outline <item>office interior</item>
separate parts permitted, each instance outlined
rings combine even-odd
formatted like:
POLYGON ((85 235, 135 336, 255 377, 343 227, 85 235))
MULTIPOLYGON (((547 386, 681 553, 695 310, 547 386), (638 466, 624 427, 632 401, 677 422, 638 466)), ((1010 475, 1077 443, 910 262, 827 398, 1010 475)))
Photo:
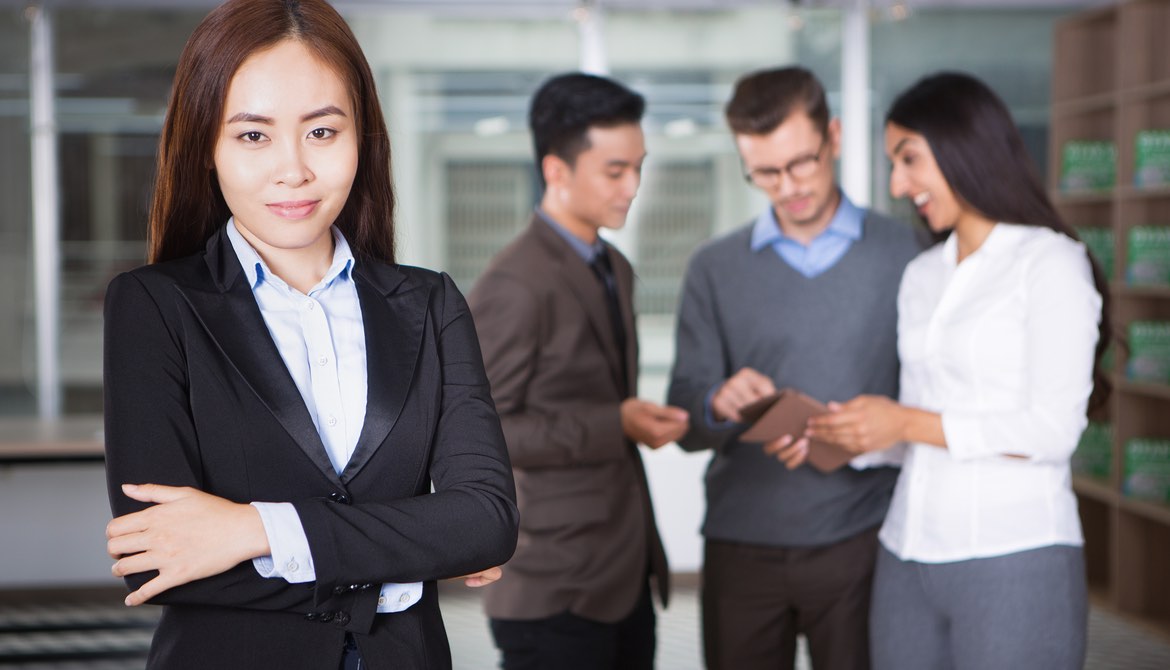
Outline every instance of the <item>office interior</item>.
MULTIPOLYGON (((648 161, 627 228, 609 237, 635 264, 642 397, 663 399, 673 353, 674 314, 687 258, 702 241, 745 224, 767 204, 746 182, 721 110, 738 75, 763 67, 798 62, 817 73, 846 129, 840 180, 852 200, 909 220, 913 210, 887 195, 888 164, 881 150, 882 115, 896 94, 928 71, 959 68, 985 79, 1006 100, 1061 210, 1076 226, 1118 229, 1123 217, 1145 217, 1140 223, 1170 225, 1170 188, 1130 198, 1121 186, 1107 194, 1059 195, 1060 141, 1115 138, 1123 163, 1133 138, 1112 137, 1127 108, 1150 127, 1170 128, 1170 66, 1155 65, 1147 81, 1127 83, 1123 61, 1166 61, 1165 31, 1170 30, 1170 1, 1030 0, 350 0, 335 3, 354 29, 375 73, 391 136, 398 205, 399 260, 446 271, 466 293, 494 253, 522 229, 539 194, 525 121, 529 95, 550 74, 577 69, 610 74, 646 96, 648 161), (1161 32, 1128 38, 1144 16, 1161 32)), ((152 619, 149 611, 109 615, 121 584, 110 576, 103 535, 109 518, 101 453, 102 309, 105 286, 114 275, 145 261, 146 216, 156 149, 172 75, 186 36, 216 2, 207 0, 0 0, 0 457, 0 667, 141 668, 152 619), (53 632, 78 633, 87 607, 113 617, 106 641, 74 649, 53 632)), ((1130 501, 1124 491, 1121 437, 1113 440, 1112 471, 1102 477, 1078 476, 1094 607, 1089 668, 1170 668, 1170 502, 1130 501)), ((688 454, 672 445, 643 453, 666 549, 682 590, 660 620, 660 668, 701 668, 695 584, 702 553, 703 473, 709 454, 688 454)), ((452 605, 445 608, 457 668, 491 668, 496 663, 475 596, 446 585, 452 605)), ((1160 439, 1170 437, 1170 424, 1149 418, 1170 406, 1170 382, 1122 385, 1106 417, 1125 436, 1124 418, 1160 439)), ((1126 319, 1170 318, 1170 289, 1135 293, 1126 319)))

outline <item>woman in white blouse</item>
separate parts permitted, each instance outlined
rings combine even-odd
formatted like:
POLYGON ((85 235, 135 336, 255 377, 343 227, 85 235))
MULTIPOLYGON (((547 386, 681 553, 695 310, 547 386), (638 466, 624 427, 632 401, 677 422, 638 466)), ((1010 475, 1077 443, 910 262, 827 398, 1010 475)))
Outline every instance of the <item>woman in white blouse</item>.
MULTIPOLYGON (((1087 406, 1103 401, 1109 387, 1094 366, 1107 344, 1106 278, 1048 200, 1005 105, 986 85, 966 74, 942 73, 925 78, 898 97, 887 116, 884 148, 892 164, 891 195, 911 198, 932 231, 950 236, 913 260, 904 273, 899 296, 900 402, 869 395, 831 406, 834 412, 809 421, 808 437, 840 443, 861 454, 905 443, 904 464, 880 538, 883 547, 876 570, 871 615, 871 645, 874 667, 902 670, 956 668, 1078 669, 1083 665, 1087 606, 1080 523, 1070 481, 1069 459, 1086 424, 1087 406)), ((807 439, 780 453, 791 468, 804 459, 807 439)))

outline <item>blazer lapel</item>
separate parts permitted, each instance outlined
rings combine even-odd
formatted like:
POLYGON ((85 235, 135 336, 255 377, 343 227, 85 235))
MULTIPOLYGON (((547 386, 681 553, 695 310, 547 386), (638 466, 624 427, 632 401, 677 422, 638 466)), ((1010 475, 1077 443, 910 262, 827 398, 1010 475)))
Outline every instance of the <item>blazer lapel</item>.
POLYGON ((429 299, 429 289, 404 283, 405 276, 393 267, 382 263, 357 263, 354 274, 361 306, 367 357, 367 405, 363 428, 354 452, 342 473, 342 480, 349 481, 361 470, 387 438, 404 407, 419 359, 429 299))
MULTIPOLYGON (((614 333, 602 283, 585 261, 545 222, 535 217, 532 225, 535 233, 554 258, 554 262, 561 270, 568 288, 580 303, 595 334, 602 344, 602 349, 618 388, 623 388, 621 359, 614 333)), ((623 290, 619 281, 619 293, 623 290)))
POLYGON ((627 373, 626 388, 630 396, 637 396, 636 384, 638 364, 638 340, 632 299, 634 276, 632 268, 627 260, 615 261, 614 257, 618 255, 616 251, 607 246, 607 251, 610 255, 618 291, 624 329, 626 334, 626 351, 622 352, 627 364, 625 368, 627 373))
POLYGON ((273 341, 233 249, 222 230, 208 241, 206 260, 218 291, 206 291, 180 286, 180 292, 208 334, 216 343, 225 357, 306 455, 332 483, 341 484, 304 402, 273 341))

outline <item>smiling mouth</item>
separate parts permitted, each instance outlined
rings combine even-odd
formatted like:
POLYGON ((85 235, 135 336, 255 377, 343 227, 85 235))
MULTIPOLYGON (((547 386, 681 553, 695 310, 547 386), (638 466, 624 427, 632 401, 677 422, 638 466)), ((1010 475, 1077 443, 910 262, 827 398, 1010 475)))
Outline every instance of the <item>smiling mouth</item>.
POLYGON ((913 201, 916 206, 921 207, 928 203, 930 199, 930 194, 927 192, 923 192, 913 197, 913 201))
POLYGON ((295 201, 272 203, 267 204, 268 209, 278 216, 288 219, 300 219, 309 216, 316 208, 319 201, 315 200, 305 200, 301 201, 295 201))

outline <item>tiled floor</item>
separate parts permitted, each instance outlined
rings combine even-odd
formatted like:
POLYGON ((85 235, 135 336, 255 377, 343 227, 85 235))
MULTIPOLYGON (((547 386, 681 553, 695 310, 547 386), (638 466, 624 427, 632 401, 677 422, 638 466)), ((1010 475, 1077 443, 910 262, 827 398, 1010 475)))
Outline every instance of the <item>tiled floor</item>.
MULTIPOLYGON (((1085 670, 1170 670, 1170 640, 1147 632, 1110 613, 1094 608, 1090 613, 1088 651, 1085 670)), ((444 583, 441 602, 451 644, 455 670, 492 670, 498 667, 497 657, 480 606, 478 591, 444 583)), ((698 600, 696 587, 684 587, 673 590, 670 608, 659 612, 657 670, 699 670, 703 667, 700 655, 698 600)), ((810 670, 810 665, 802 646, 796 670, 810 670)))
MULTIPOLYGON (((89 604, 21 606, 0 605, 0 670, 141 670, 156 610, 148 608, 130 610, 121 606, 115 598, 89 604)), ((1170 642, 1101 609, 1091 611, 1086 670, 1170 670, 1170 642)), ((446 582, 442 587, 441 600, 456 670, 494 670, 498 661, 481 608, 481 591, 446 582)), ((701 669, 698 606, 695 586, 675 588, 670 609, 658 613, 658 670, 697 670, 701 669)), ((797 670, 810 670, 803 653, 797 670)))

